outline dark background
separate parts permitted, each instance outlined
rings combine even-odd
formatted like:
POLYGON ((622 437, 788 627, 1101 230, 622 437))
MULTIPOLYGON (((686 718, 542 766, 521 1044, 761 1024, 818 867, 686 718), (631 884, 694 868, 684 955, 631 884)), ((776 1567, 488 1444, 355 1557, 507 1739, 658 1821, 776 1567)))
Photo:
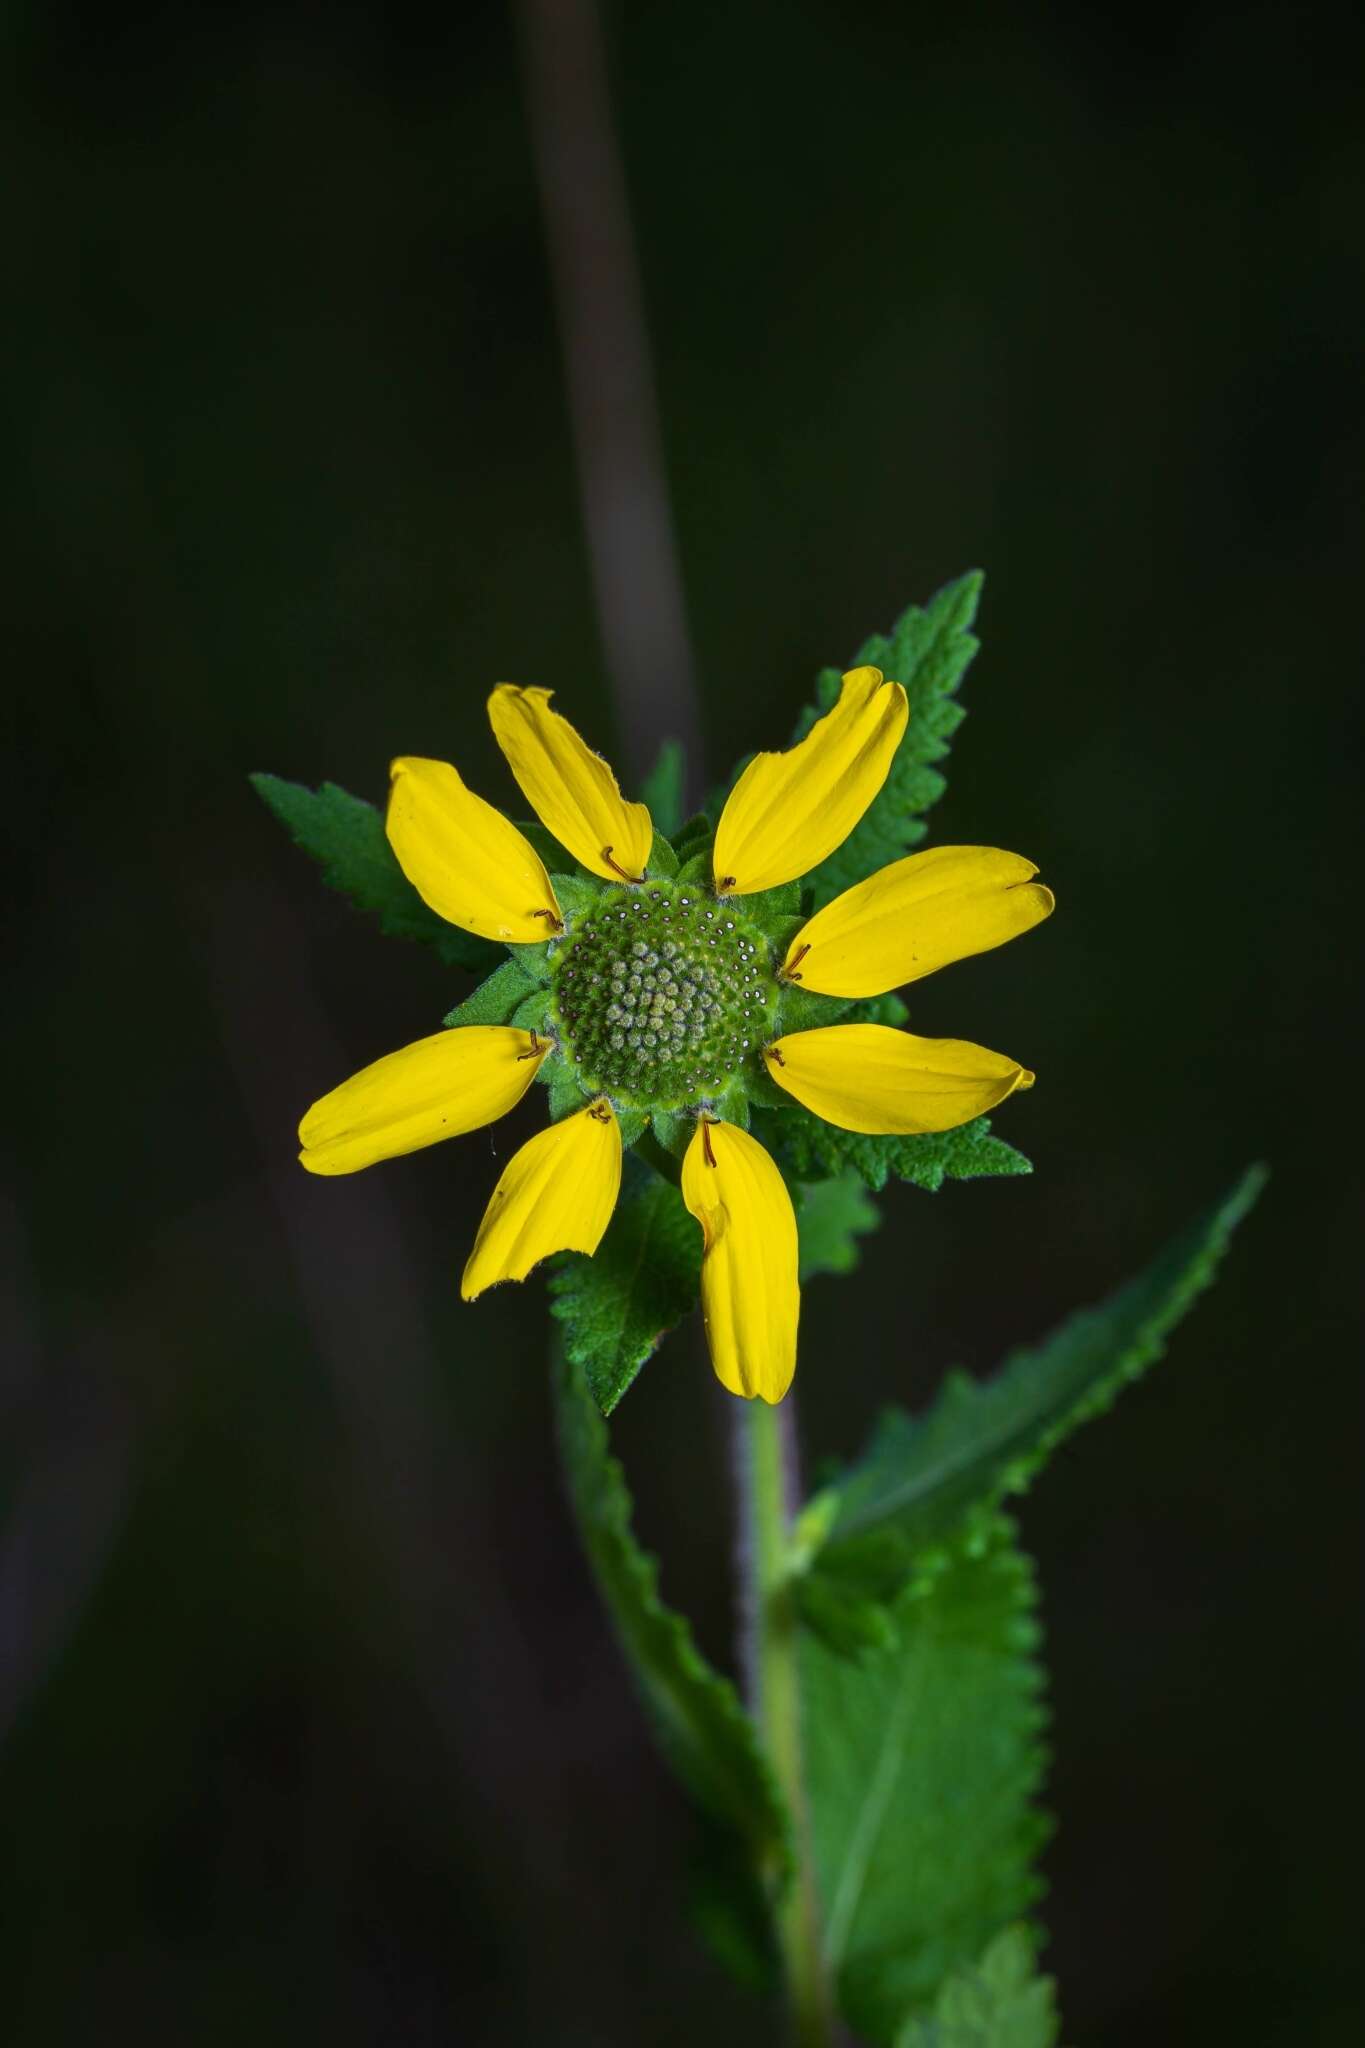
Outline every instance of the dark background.
MULTIPOLYGON (((548 1441, 541 1284, 460 1308, 456 1280, 507 1131, 329 1184, 294 1166, 298 1112, 357 1065, 434 1027, 453 985, 431 958, 385 942, 324 890, 245 786, 255 767, 381 796, 391 753, 450 755, 489 797, 512 795, 480 708, 495 679, 545 682, 598 745, 613 746, 513 24, 501 8, 242 6, 225 15, 36 4, 7 10, 9 376, 16 498, 10 880, 18 899, 4 1065, 14 1160, 3 1225, 16 1285, 4 1371, 0 1918, 6 2039, 25 2048, 99 2041, 633 2044, 768 2040, 771 2022, 704 1956, 680 1917, 686 1815, 654 1756, 573 1542, 548 1441)), ((858 1282, 809 1290, 799 1384, 808 1446, 851 1451, 885 1398, 926 1399, 950 1360, 979 1367, 1113 1284, 1260 1155, 1273 1186, 1169 1363, 1063 1454, 1021 1516, 1041 1568, 1056 1714, 1049 1947, 1075 2048, 1358 2039, 1354 1518, 1361 1199, 1346 1177, 1358 1036, 1344 1003, 1359 832, 1351 730, 1360 689, 1362 41, 1348 11, 1202 7, 1174 17, 966 5, 953 11, 765 0, 753 6, 613 6, 609 39, 712 767, 783 736, 811 674, 968 565, 988 569, 983 638, 936 837, 1001 843, 1040 860, 1060 911, 1040 933, 925 986, 917 1027, 1002 1046, 1041 1076, 999 1122, 1037 1161, 1035 1180, 893 1193, 858 1282)), ((730 1636, 724 1398, 686 1336, 644 1373, 616 1429, 670 1593, 722 1659, 730 1636)))

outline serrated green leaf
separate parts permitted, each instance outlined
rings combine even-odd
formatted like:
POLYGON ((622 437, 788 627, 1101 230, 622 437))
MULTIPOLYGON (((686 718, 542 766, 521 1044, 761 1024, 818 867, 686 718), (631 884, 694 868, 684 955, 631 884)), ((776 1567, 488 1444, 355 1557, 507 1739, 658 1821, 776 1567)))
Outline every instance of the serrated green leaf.
POLYGON ((1213 1280, 1236 1227, 1257 1198, 1267 1176, 1253 1167, 1224 1199, 1180 1234, 1145 1272, 1098 1307, 1078 1313, 1042 1344, 1010 1355, 997 1375, 981 1383, 960 1372, 949 1374, 932 1409, 917 1419, 893 1409, 881 1419, 864 1458, 806 1513, 819 1514, 826 1532, 809 1570, 859 1600, 885 1588, 886 1544, 899 1542, 907 1576, 934 1569, 946 1541, 975 1541, 1005 1497, 1025 1490, 1052 1451, 1083 1422, 1111 1407, 1119 1392, 1161 1356, 1169 1333, 1213 1280), (870 1539, 881 1545, 879 1586, 874 1590, 861 1563, 870 1539))
POLYGON ((1004 1929, 973 1968, 952 1974, 941 1986, 930 2017, 909 2020, 896 2041, 896 2048, 1055 2048, 1059 2027, 1053 1979, 1037 1973, 1034 1940, 1025 1926, 1004 1929))
POLYGON ((880 1191, 893 1176, 934 1193, 947 1180, 1028 1174, 1032 1163, 1012 1146, 990 1135, 990 1120, 983 1117, 946 1132, 914 1136, 882 1136, 850 1132, 829 1124, 797 1104, 776 1119, 765 1109, 760 1115, 760 1134, 790 1179, 814 1181, 854 1169, 873 1191, 880 1191))
MULTIPOLYGON (((970 630, 977 610, 983 577, 972 571, 942 589, 922 608, 910 606, 887 635, 873 635, 848 666, 871 664, 904 686, 910 706, 907 728, 881 791, 847 839, 805 879, 816 909, 878 869, 905 856, 925 835, 923 817, 943 791, 944 780, 932 764, 946 756, 950 739, 965 713, 953 697, 979 645, 970 630)), ((825 669, 817 680, 815 705, 806 710, 796 728, 794 740, 802 739, 816 720, 838 699, 841 670, 825 669)))
POLYGON ((668 1608, 659 1597, 657 1564, 637 1545, 631 1527, 631 1500, 619 1462, 610 1455, 607 1429, 591 1397, 583 1371, 561 1354, 554 1367, 557 1430, 575 1517, 595 1577, 665 1756, 706 1815, 739 1836, 749 1865, 766 1884, 782 1881, 790 1864, 790 1821, 754 1728, 731 1682, 713 1669, 699 1651, 686 1620, 668 1608))
POLYGON ((686 771, 686 752, 681 742, 673 738, 663 740, 653 766, 645 778, 640 790, 640 797, 648 809, 656 831, 669 839, 675 838, 683 824, 683 806, 686 771))
POLYGON ((1031 1565, 1014 1546, 1011 1524, 998 1515, 976 1555, 959 1548, 926 1596, 904 1596, 893 1612, 899 1643, 855 1662, 806 1632, 800 1650, 802 1721, 812 1842, 824 1911, 824 1952, 842 2012, 855 2031, 873 2044, 891 2044, 907 2015, 927 2005, 948 1973, 969 1966, 1001 1928, 1025 1913, 1040 1889, 1031 1867, 1047 1825, 1031 1806, 1044 1769, 1042 1687, 1031 1565))
POLYGON ((372 805, 329 782, 314 790, 262 772, 249 777, 254 789, 300 847, 321 865, 324 881, 376 918, 387 936, 419 940, 432 946, 446 964, 485 972, 503 957, 503 947, 447 923, 428 907, 404 875, 386 837, 382 814, 372 805))
POLYGON ((594 1255, 570 1253, 550 1276, 551 1312, 563 1323, 566 1355, 586 1373, 588 1386, 603 1415, 609 1415, 666 1334, 695 1306, 698 1298, 702 1239, 698 1224, 684 1206, 679 1189, 633 1158, 625 1162, 621 1191, 613 1218, 594 1255))
POLYGON ((446 1028, 458 1028, 473 1025, 496 1025, 508 1022, 521 1003, 537 990, 537 984, 526 972, 519 961, 505 959, 502 964, 463 1001, 448 1013, 443 1021, 446 1028))
POLYGON ((842 1274, 853 1270, 859 1262, 858 1238, 878 1228, 881 1215, 859 1178, 851 1173, 798 1188, 797 1212, 800 1278, 803 1282, 822 1273, 842 1274))

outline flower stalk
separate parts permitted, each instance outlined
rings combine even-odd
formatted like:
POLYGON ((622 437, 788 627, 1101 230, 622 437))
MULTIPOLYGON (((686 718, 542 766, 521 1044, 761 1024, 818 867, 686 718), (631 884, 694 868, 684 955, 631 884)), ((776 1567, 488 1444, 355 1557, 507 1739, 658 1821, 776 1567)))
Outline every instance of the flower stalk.
POLYGON ((747 1401, 738 1409, 736 1473, 739 1488, 745 1661, 750 1706, 793 1823, 793 1868, 788 1886, 776 1906, 776 1925, 792 2048, 834 2048, 838 2040, 832 1993, 824 1963, 819 1894, 813 1858, 803 1767, 798 1666, 798 1621, 791 1589, 791 1523, 796 1494, 794 1401, 790 1396, 780 1409, 761 1399, 747 1401))

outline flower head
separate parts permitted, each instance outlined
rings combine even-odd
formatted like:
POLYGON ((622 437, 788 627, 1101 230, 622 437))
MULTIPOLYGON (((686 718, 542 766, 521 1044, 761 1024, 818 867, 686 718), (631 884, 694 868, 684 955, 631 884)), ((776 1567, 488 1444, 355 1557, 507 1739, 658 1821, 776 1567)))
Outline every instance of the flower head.
POLYGON ((702 1229, 702 1308, 715 1372, 734 1394, 779 1401, 794 1374, 799 1300, 796 1223, 791 1196, 777 1162, 747 1127, 749 1099, 790 1100, 829 1123, 861 1133, 937 1133, 974 1119, 1035 1078, 1017 1062, 965 1041, 927 1039, 867 1016, 822 1023, 817 1015, 863 1005, 960 958, 995 947, 1043 920, 1054 904, 1031 862, 990 847, 940 847, 890 863, 803 919, 783 894, 846 839, 882 786, 908 721, 905 691, 869 666, 845 674, 838 700, 794 748, 755 756, 736 781, 717 824, 685 828, 680 855, 655 832, 646 805, 624 799, 612 771, 538 689, 498 685, 487 707, 495 736, 542 829, 536 841, 469 789, 450 764, 408 756, 394 761, 386 833, 404 873, 430 908, 449 923, 508 945, 515 968, 498 970, 478 1021, 463 1021, 379 1060, 314 1104, 300 1125, 301 1162, 314 1174, 342 1174, 480 1127, 511 1111, 537 1079, 549 1082, 553 1121, 515 1153, 495 1187, 461 1281, 466 1300, 562 1251, 596 1252, 620 1192, 623 1149, 653 1125, 653 1152, 668 1138, 684 1202, 702 1229))

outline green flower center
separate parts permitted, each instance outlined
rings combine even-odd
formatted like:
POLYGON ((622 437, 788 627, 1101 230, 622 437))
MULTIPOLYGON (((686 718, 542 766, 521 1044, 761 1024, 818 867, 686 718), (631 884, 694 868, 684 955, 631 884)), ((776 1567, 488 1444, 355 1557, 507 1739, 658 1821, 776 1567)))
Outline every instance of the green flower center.
POLYGON ((655 1110, 676 1109, 720 1091, 771 1033, 777 994, 768 942, 761 932, 701 891, 664 882, 635 888, 610 889, 558 947, 553 981, 553 1022, 564 1054, 574 1065, 585 1091, 605 1093, 630 1107, 655 1110))

